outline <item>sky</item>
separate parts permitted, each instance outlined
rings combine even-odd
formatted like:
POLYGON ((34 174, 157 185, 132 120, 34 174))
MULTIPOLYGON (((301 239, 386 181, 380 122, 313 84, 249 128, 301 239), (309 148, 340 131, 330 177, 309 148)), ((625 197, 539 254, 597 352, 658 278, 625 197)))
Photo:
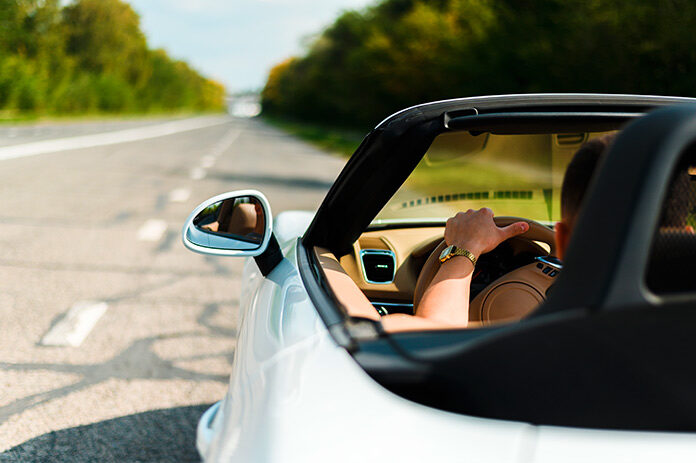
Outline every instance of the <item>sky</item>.
POLYGON ((373 2, 372 0, 127 0, 141 16, 141 26, 147 36, 150 48, 164 48, 172 57, 185 60, 204 75, 222 82, 230 92, 262 89, 271 66, 289 57, 300 54, 307 39, 331 24, 341 11, 349 9, 359 9, 373 2))

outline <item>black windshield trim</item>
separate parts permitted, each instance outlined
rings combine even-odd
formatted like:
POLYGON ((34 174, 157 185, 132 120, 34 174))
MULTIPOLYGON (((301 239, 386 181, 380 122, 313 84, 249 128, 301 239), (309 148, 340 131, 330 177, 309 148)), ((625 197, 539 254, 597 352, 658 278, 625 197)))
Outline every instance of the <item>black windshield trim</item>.
POLYGON ((642 112, 555 112, 510 112, 472 115, 449 118, 445 115, 444 126, 451 130, 460 130, 487 132, 498 134, 558 133, 597 132, 613 130, 630 121, 644 115, 642 112))

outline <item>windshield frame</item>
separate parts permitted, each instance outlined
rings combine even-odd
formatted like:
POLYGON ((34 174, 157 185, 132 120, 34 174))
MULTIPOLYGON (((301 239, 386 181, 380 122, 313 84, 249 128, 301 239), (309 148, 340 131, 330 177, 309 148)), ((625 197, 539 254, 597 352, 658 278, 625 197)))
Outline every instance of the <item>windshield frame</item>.
MULTIPOLYGON (((527 113, 546 113, 541 121, 535 114, 535 123, 544 125, 570 114, 564 121, 569 123, 581 116, 584 124, 605 124, 614 118, 613 129, 659 107, 696 101, 690 98, 624 95, 574 94, 531 94, 468 98, 435 102, 406 109, 385 120, 369 133, 349 161, 329 191, 303 238, 304 246, 322 246, 339 257, 351 252, 352 245, 369 226, 382 208, 409 176, 425 154, 436 136, 450 129, 453 120, 463 116, 469 124, 485 118, 496 121, 495 131, 514 128, 527 113)), ((525 126, 532 119, 527 116, 525 126)))

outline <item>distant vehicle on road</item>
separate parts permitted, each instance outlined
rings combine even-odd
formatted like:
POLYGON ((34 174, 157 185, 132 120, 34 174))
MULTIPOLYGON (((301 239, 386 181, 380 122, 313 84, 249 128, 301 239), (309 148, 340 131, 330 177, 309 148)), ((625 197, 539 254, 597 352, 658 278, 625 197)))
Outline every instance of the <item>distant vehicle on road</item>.
MULTIPOLYGON (((696 352, 696 267, 696 242, 693 233, 673 233, 658 226, 675 168, 692 159, 696 138, 696 100, 648 96, 569 94, 539 94, 467 98, 423 104, 394 114, 370 132, 345 167, 316 213, 286 212, 274 218, 267 200, 257 191, 228 192, 205 201, 193 211, 183 230, 184 245, 197 252, 217 256, 246 256, 240 303, 240 329, 228 395, 207 411, 199 422, 197 444, 204 461, 289 462, 332 461, 515 461, 693 461, 696 456, 696 409, 692 398, 696 380, 690 361, 696 352), (490 206, 500 225, 522 218, 530 225, 528 233, 506 241, 477 261, 471 287, 470 328, 392 331, 380 321, 391 313, 412 314, 442 247, 445 220, 457 211, 490 206), (553 224, 559 217, 559 192, 566 166, 579 146, 586 140, 622 129, 589 189, 564 262, 555 257, 553 224)), ((696 223, 692 197, 682 204, 690 225, 696 223)), ((689 194, 696 197, 695 183, 688 183, 689 194)), ((696 169, 689 167, 690 182, 696 169)))
POLYGON ((243 94, 239 95, 234 95, 228 98, 228 113, 235 117, 250 118, 258 116, 261 112, 260 96, 256 94, 243 94))

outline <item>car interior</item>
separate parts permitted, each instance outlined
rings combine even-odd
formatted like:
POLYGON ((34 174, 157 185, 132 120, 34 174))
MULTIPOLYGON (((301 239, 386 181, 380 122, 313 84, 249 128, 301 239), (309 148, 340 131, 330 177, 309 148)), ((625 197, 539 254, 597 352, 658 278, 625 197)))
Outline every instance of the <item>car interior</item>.
POLYGON ((562 268, 562 264, 555 256, 553 223, 560 219, 560 188, 565 168, 577 148, 590 139, 610 132, 502 134, 479 131, 473 133, 456 131, 442 134, 435 138, 421 162, 371 224, 352 245, 350 252, 338 258, 326 249, 317 246, 314 251, 326 274, 327 283, 350 315, 374 319, 393 313, 413 315, 424 293, 440 266, 439 256, 444 248, 444 221, 456 212, 470 208, 488 207, 506 214, 495 218, 498 227, 520 220, 528 221, 530 228, 524 235, 504 242, 492 252, 480 256, 472 280, 469 319, 472 327, 520 320, 540 305, 562 268), (484 178, 469 180, 472 169, 484 170, 484 178))

